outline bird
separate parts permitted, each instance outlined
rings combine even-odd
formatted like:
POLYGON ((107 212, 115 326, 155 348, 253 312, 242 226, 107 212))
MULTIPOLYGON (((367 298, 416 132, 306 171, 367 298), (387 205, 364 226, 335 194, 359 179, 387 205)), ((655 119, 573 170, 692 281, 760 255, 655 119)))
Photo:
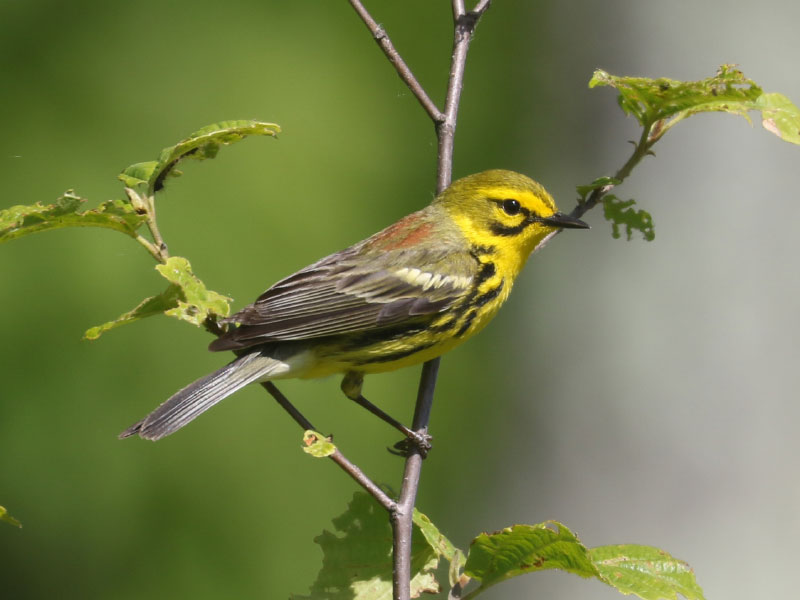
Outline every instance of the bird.
POLYGON ((248 306, 220 322, 230 328, 208 346, 210 351, 233 351, 236 356, 230 363, 181 389, 144 418, 121 433, 120 438, 135 436, 154 441, 172 434, 227 397, 249 384, 287 378, 317 378, 341 374, 343 393, 413 438, 413 432, 362 397, 363 376, 415 365, 443 355, 483 329, 500 309, 529 256, 562 229, 588 229, 586 222, 559 211, 546 189, 531 178, 510 170, 492 169, 458 179, 433 199, 428 206, 405 217, 368 238, 320 260, 275 283, 248 306))

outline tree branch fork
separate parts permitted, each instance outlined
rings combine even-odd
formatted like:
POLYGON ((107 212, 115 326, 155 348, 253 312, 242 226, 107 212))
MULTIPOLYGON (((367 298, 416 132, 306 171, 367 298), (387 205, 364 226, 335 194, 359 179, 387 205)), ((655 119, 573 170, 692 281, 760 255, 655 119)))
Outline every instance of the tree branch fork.
MULTIPOLYGON (((395 47, 384 27, 375 20, 360 0, 348 0, 368 29, 390 63, 415 97, 434 125, 438 143, 437 168, 437 194, 442 191, 451 183, 454 140, 458 110, 463 84, 467 53, 475 30, 482 16, 491 4, 491 0, 479 0, 471 11, 466 11, 463 0, 452 0, 454 31, 453 49, 444 109, 440 110, 424 89, 395 47)), ((406 600, 410 599, 412 520, 424 454, 418 446, 410 443, 406 456, 402 484, 398 499, 394 500, 337 448, 329 457, 335 463, 375 499, 388 512, 393 531, 393 600, 406 600)), ((423 363, 411 431, 420 436, 427 436, 440 358, 423 363)), ((272 382, 263 382, 262 386, 304 430, 315 430, 311 423, 300 413, 272 382)), ((213 333, 218 333, 219 325, 207 323, 207 328, 213 333)))

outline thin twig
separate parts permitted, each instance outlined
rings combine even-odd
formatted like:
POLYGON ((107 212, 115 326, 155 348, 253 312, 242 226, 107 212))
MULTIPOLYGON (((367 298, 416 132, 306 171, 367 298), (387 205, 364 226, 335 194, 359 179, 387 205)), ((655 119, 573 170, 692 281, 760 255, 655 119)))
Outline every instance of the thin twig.
POLYGON ((349 0, 349 2, 370 31, 378 44, 403 81, 418 100, 431 119, 435 122, 440 122, 443 118, 443 114, 422 87, 408 66, 395 48, 382 26, 373 19, 360 0, 349 0))
POLYGON ((147 224, 153 238, 154 244, 161 256, 161 262, 165 262, 169 257, 168 248, 159 230, 156 218, 155 196, 150 196, 145 199, 148 206, 147 217, 147 224))
MULTIPOLYGON (((340 467, 379 502, 389 513, 394 513, 398 504, 393 500, 358 467, 343 455, 338 448, 328 457, 340 467)), ((304 430, 316 430, 311 423, 286 397, 270 380, 261 384, 273 397, 279 404, 298 424, 304 430)))
POLYGON ((137 242, 141 244, 153 257, 157 262, 161 263, 165 262, 160 251, 158 249, 155 244, 154 244, 138 233, 135 238, 137 242))
MULTIPOLYGON (((611 184, 598 188, 594 189, 586 200, 580 203, 570 212, 570 216, 579 218, 597 205, 608 192, 621 183, 628 177, 635 166, 646 156, 651 152, 651 148, 658 138, 651 139, 650 135, 655 123, 653 123, 643 128, 642 133, 638 142, 634 144, 634 150, 629 158, 626 162, 617 172, 613 177, 620 182, 616 184, 611 184)), ((564 230, 558 230, 559 233, 564 230)))
POLYGON ((148 250, 157 262, 164 264, 169 257, 167 246, 160 233, 157 223, 154 196, 142 196, 137 191, 130 187, 126 187, 125 191, 131 204, 137 213, 144 216, 153 241, 151 242, 138 233, 135 239, 148 250))
POLYGON ((478 14, 482 14, 488 9, 491 4, 491 0, 480 0, 476 5, 471 12, 478 14))
MULTIPOLYGON (((338 448, 328 457, 350 476, 380 503, 391 515, 397 510, 397 503, 391 498, 358 467, 343 455, 338 448)), ((299 411, 277 387, 272 381, 261 382, 262 386, 303 430, 316 430, 312 423, 299 411)), ((225 333, 225 329, 216 319, 208 318, 204 323, 205 329, 217 337, 225 333)))
MULTIPOLYGON (((458 110, 463 83, 467 53, 477 23, 490 4, 490 0, 480 0, 472 11, 465 12, 464 0, 452 0, 454 27, 454 42, 444 112, 438 110, 394 47, 386 32, 371 16, 359 0, 348 0, 371 32, 390 62, 426 111, 435 124, 438 146, 437 175, 437 193, 441 192, 451 183, 454 140, 458 110)), ((412 520, 423 457, 419 450, 412 450, 407 457, 400 497, 394 509, 390 512, 393 529, 393 596, 395 600, 406 600, 410 597, 412 520)), ((427 433, 440 359, 436 358, 423 365, 412 430, 423 435, 427 433)))
POLYGON ((438 143, 437 193, 443 191, 450 183, 452 178, 453 150, 458 111, 463 84, 467 53, 477 24, 484 12, 488 9, 490 2, 480 2, 473 11, 465 12, 463 0, 453 0, 453 15, 455 27, 453 51, 446 98, 445 103, 444 118, 436 122, 438 143))

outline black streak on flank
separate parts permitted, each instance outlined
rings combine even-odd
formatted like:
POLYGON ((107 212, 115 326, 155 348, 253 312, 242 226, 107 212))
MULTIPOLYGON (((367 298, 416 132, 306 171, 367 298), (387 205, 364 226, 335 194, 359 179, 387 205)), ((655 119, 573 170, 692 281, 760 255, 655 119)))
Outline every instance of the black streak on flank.
POLYGON ((476 298, 474 304, 475 307, 482 307, 487 303, 495 299, 499 295, 502 290, 504 286, 504 280, 501 280, 499 284, 495 287, 489 290, 476 298))
MULTIPOLYGON (((447 331, 455 327, 462 316, 466 312, 473 307, 473 302, 478 293, 479 287, 486 281, 496 274, 496 266, 492 261, 483 262, 474 280, 470 291, 465 298, 452 308, 446 319, 430 329, 434 332, 439 333, 447 331)), ((477 254, 477 248, 473 247, 472 251, 473 255, 477 254)))
POLYGON ((477 291, 481 284, 496 274, 496 267, 494 263, 490 261, 484 262, 476 277, 470 295, 474 295, 477 291))
POLYGON ((412 348, 378 356, 359 361, 359 364, 362 364, 389 362, 402 359, 436 345, 437 341, 432 342, 428 342, 417 345, 412 348))
POLYGON ((471 325, 476 316, 480 308, 498 296, 504 286, 504 280, 501 280, 498 285, 477 297, 471 305, 470 311, 467 314, 461 326, 454 336, 458 337, 464 335, 471 325))

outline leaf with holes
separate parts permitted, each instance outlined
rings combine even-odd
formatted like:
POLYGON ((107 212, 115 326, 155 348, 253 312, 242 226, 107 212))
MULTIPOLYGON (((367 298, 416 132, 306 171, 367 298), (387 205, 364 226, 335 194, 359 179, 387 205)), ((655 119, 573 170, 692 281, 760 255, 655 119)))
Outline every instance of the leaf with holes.
POLYGON ((612 195, 607 195, 603 200, 604 216, 612 225, 612 236, 616 239, 621 238, 620 228, 625 227, 626 239, 630 241, 634 231, 639 231, 646 241, 652 241, 655 237, 654 226, 652 216, 646 211, 632 208, 635 204, 634 200, 623 201, 612 195))
POLYGON ((157 265, 155 269, 171 283, 161 294, 147 298, 131 310, 108 322, 91 328, 85 332, 84 339, 95 340, 103 333, 124 324, 131 323, 140 319, 160 314, 175 317, 198 326, 202 325, 208 317, 227 316, 230 310, 229 305, 230 299, 206 288, 204 284, 193 273, 188 261, 181 257, 170 257, 166 263, 157 265))
POLYGON ((162 189, 168 176, 179 176, 180 172, 175 168, 180 161, 187 158, 202 160, 215 157, 220 148, 254 135, 276 137, 281 130, 277 124, 251 120, 233 120, 216 123, 202 128, 175 145, 162 149, 157 161, 140 162, 127 167, 118 177, 123 183, 145 197, 152 197, 154 193, 162 189))
POLYGON ((606 86, 614 87, 619 93, 618 102, 624 112, 634 116, 643 127, 653 127, 649 134, 649 140, 653 141, 659 138, 676 123, 692 115, 705 112, 725 112, 741 116, 750 121, 748 112, 761 110, 764 128, 789 142, 800 145, 800 110, 787 98, 780 94, 766 93, 752 80, 746 77, 733 65, 722 65, 714 76, 696 81, 680 81, 667 78, 623 77, 612 75, 602 70, 596 70, 589 83, 589 87, 606 86))
POLYGON ((37 203, 30 205, 17 205, 0 211, 0 243, 8 241, 34 233, 68 227, 99 227, 119 231, 136 238, 136 231, 146 218, 137 213, 129 202, 122 200, 111 200, 103 203, 94 209, 81 211, 86 201, 68 190, 52 204, 44 205, 37 203))
POLYGON ((327 457, 333 454, 337 448, 331 441, 331 437, 327 437, 319 433, 312 430, 305 430, 303 437, 303 451, 314 457, 320 458, 327 457))
MULTIPOLYGON (((311 588, 309 596, 290 596, 294 600, 390 600, 392 596, 392 530, 385 510, 368 493, 356 492, 346 512, 333 520, 337 534, 326 531, 314 539, 323 549, 323 566, 311 588)), ((411 597, 415 598, 424 593, 439 593, 439 587, 433 573, 438 565, 438 556, 417 528, 413 531, 411 565, 411 597)))

